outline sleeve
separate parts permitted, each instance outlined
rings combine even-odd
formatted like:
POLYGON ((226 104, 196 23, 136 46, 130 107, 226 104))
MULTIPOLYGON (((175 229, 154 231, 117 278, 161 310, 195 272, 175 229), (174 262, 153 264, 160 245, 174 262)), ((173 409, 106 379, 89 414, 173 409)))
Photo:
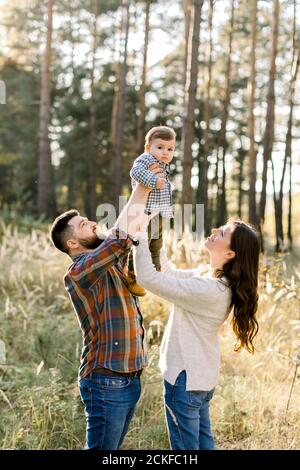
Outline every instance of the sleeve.
POLYGON ((210 278, 198 277, 186 279, 180 279, 164 273, 156 271, 152 262, 147 242, 144 238, 139 240, 139 246, 134 249, 134 258, 135 270, 137 278, 137 282, 150 291, 173 304, 177 305, 183 309, 194 313, 199 314, 199 305, 211 305, 219 302, 219 297, 223 292, 218 288, 217 281, 210 278))
POLYGON ((188 269, 179 269, 175 268, 171 262, 168 259, 164 250, 162 249, 160 253, 161 267, 161 272, 162 272, 167 275, 171 276, 175 278, 179 278, 183 279, 187 278, 191 278, 198 273, 199 269, 200 268, 188 269))
POLYGON ((137 182, 143 185, 144 186, 149 187, 155 190, 158 177, 151 172, 148 168, 150 164, 150 162, 145 159, 140 158, 136 160, 130 172, 130 176, 137 182))
POLYGON ((109 268, 121 261, 123 257, 129 253, 131 247, 135 243, 130 236, 118 229, 112 229, 108 236, 99 247, 88 253, 73 264, 68 273, 72 280, 79 284, 82 289, 91 289, 95 283, 106 274, 109 268))

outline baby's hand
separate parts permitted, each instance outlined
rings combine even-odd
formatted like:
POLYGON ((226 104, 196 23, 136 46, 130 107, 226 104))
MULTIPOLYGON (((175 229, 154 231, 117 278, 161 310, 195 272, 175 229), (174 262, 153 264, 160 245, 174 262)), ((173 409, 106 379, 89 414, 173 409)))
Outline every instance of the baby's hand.
POLYGON ((163 189, 165 187, 166 181, 164 178, 159 177, 156 183, 156 189, 163 189))

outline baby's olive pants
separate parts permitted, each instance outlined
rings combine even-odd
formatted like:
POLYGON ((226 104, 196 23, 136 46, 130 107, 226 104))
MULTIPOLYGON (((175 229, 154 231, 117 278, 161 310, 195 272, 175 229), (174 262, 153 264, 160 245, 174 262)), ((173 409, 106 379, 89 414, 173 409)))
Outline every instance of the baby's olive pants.
MULTIPOLYGON (((149 248, 151 253, 152 261, 157 271, 161 271, 160 256, 160 251, 162 247, 163 242, 162 233, 163 219, 161 214, 157 214, 150 222, 148 228, 148 232, 149 248)), ((133 257, 133 251, 131 250, 128 256, 128 274, 135 278, 134 270, 133 257)))

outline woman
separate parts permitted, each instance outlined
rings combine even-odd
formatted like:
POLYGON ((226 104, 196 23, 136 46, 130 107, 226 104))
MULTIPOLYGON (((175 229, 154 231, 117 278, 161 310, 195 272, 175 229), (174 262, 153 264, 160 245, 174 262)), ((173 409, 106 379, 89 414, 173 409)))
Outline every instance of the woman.
POLYGON ((255 316, 257 309, 258 296, 257 291, 260 244, 258 233, 250 225, 238 220, 230 220, 225 226, 212 230, 212 235, 205 240, 205 247, 210 256, 209 268, 205 275, 197 275, 198 270, 177 270, 170 265, 164 253, 162 253, 162 270, 158 273, 152 264, 150 253, 148 248, 146 226, 141 227, 142 231, 138 236, 140 243, 135 248, 135 266, 138 283, 148 290, 173 304, 161 345, 160 368, 164 378, 164 397, 166 418, 170 443, 173 450, 181 450, 214 449, 214 441, 210 425, 209 407, 218 379, 220 363, 220 353, 218 335, 219 328, 233 309, 232 326, 237 339, 235 351, 245 348, 250 352, 254 352, 253 340, 258 330, 258 324, 255 316))

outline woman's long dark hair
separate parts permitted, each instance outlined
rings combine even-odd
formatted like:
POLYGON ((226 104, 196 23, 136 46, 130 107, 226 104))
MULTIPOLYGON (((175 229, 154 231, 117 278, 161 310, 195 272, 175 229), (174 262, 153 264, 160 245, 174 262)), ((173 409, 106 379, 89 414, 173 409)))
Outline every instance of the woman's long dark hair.
POLYGON ((256 318, 256 314, 258 305, 258 277, 260 246, 260 239, 259 234, 254 227, 239 220, 230 220, 229 223, 236 226, 231 236, 230 249, 235 252, 235 257, 223 265, 223 269, 216 272, 216 276, 219 278, 224 276, 229 284, 232 294, 230 309, 231 311, 233 307, 233 317, 232 322, 233 330, 237 338, 237 342, 235 346, 235 352, 245 348, 249 353, 254 353, 253 339, 257 335, 258 329, 258 323, 256 318))

